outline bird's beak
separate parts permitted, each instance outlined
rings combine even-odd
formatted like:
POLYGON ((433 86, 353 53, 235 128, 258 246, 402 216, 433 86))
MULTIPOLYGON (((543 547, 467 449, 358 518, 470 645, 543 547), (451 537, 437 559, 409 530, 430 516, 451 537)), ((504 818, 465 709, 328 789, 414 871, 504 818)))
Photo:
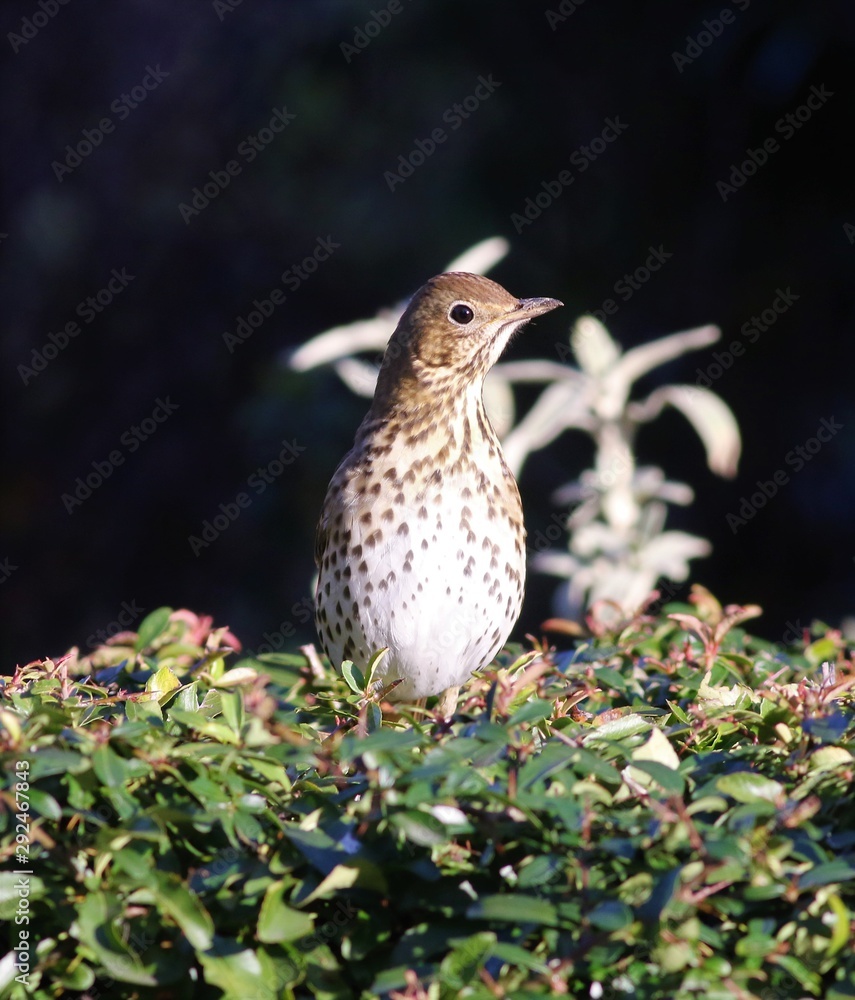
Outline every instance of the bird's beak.
POLYGON ((564 305, 560 300, 544 297, 520 299, 515 307, 507 316, 522 319, 524 318, 529 319, 540 315, 564 305))

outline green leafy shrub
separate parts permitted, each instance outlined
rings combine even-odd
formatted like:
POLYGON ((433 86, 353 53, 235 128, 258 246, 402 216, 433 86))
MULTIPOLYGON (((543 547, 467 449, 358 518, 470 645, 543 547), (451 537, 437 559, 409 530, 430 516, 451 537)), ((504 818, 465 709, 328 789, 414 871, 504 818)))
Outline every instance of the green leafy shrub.
POLYGON ((0 963, 0 994, 14 998, 82 995, 87 998, 468 997, 855 997, 855 836, 853 662, 838 633, 819 625, 799 649, 781 650, 748 635, 742 626, 758 609, 723 608, 698 588, 693 605, 640 615, 616 629, 590 619, 591 634, 567 654, 534 649, 474 680, 450 725, 426 715, 384 720, 357 689, 300 654, 274 654, 225 666, 237 640, 188 612, 159 611, 91 655, 31 664, 6 681, 0 700, 3 784, 0 818, 0 909, 8 951, 0 963), (28 970, 13 958, 26 929, 28 970))

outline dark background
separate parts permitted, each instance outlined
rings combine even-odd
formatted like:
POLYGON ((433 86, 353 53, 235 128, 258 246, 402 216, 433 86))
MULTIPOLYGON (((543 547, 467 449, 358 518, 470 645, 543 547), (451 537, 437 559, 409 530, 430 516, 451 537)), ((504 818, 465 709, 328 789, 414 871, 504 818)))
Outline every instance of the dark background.
MULTIPOLYGON (((0 495, 4 667, 64 650, 114 623, 124 607, 187 606, 231 627, 250 649, 278 630, 290 648, 313 637, 305 603, 310 587, 314 523, 328 480, 366 407, 326 369, 297 376, 284 367, 285 352, 330 326, 364 317, 405 297, 465 248, 491 234, 508 236, 512 252, 491 275, 519 296, 552 295, 567 303, 515 340, 508 358, 554 357, 574 317, 614 296, 614 284, 660 244, 673 256, 611 319, 609 328, 625 347, 709 321, 747 351, 712 387, 733 406, 746 447, 736 481, 717 480, 705 467, 701 445, 681 416, 669 412, 640 435, 640 457, 696 488, 696 503, 668 523, 712 539, 714 555, 693 564, 693 575, 726 602, 759 602, 766 610, 756 629, 774 640, 817 615, 837 625, 854 609, 855 417, 852 388, 853 239, 853 48, 855 8, 849 3, 658 4, 596 0, 564 5, 565 20, 552 26, 540 5, 402 1, 370 44, 347 60, 341 49, 384 3, 191 2, 43 3, 53 14, 25 45, 7 37, 45 19, 36 0, 1 7, 2 205, 0 209, 3 453, 0 495), (285 439, 306 450, 212 545, 194 555, 187 539, 244 489, 252 471, 276 458, 285 439), (222 336, 314 248, 320 236, 341 245, 247 341, 229 353, 222 336), (517 233, 510 219, 602 131, 608 117, 629 126, 532 225, 517 233), (77 306, 124 267, 134 280, 26 385, 19 369, 76 315, 77 306), (734 536, 725 517, 779 468, 791 473, 778 495, 734 536), (448 141, 391 192, 383 176, 436 127, 445 127, 448 141), (770 136, 781 148, 725 202, 715 185, 770 136), (60 497, 118 447, 125 461, 84 501, 68 512, 60 497), (206 208, 185 222, 178 207, 234 158, 242 170, 206 208), (282 106, 297 117, 250 164, 236 150, 282 106), (797 475, 784 463, 787 453, 813 436, 824 417, 844 427, 797 475), (60 181, 53 165, 107 116, 115 128, 60 181), (773 302, 780 287, 799 299, 751 345, 739 329, 773 302), (442 114, 490 75, 500 86, 454 131, 442 114), (833 94, 788 141, 774 126, 804 103, 814 86, 833 94), (132 452, 119 442, 166 398, 179 408, 132 452), (115 104, 156 67, 170 74, 122 119, 115 104), (691 63, 674 61, 724 8, 733 17, 691 63)), ((550 523, 550 493, 588 464, 588 440, 568 434, 527 464, 521 482, 530 533, 550 523)), ((520 633, 547 618, 554 579, 532 575, 520 633)), ((683 357, 644 383, 691 380, 714 360, 708 350, 683 357)))

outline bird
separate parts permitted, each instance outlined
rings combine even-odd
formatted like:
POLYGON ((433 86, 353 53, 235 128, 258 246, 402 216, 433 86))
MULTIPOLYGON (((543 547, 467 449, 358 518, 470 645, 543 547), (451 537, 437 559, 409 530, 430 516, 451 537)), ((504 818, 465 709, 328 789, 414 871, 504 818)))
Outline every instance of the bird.
POLYGON ((516 331, 532 319, 564 304, 555 298, 517 298, 489 278, 464 272, 446 272, 429 279, 412 297, 386 347, 371 405, 356 433, 354 444, 332 476, 318 523, 315 552, 318 574, 315 597, 316 625, 321 644, 334 667, 347 659, 364 668, 374 652, 388 650, 376 665, 373 681, 391 702, 424 703, 428 697, 443 694, 439 710, 447 718, 456 704, 459 687, 477 670, 490 663, 506 641, 521 611, 526 573, 525 531, 519 490, 483 403, 483 381, 516 331))

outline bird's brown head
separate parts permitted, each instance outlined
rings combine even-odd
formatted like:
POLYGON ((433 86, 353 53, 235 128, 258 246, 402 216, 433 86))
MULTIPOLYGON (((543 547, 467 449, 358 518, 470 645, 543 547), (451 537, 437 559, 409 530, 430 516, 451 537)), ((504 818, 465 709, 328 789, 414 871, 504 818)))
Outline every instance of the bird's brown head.
POLYGON ((469 386, 480 387, 488 371, 498 359, 513 333, 531 319, 562 305, 560 301, 550 298, 518 299, 496 283, 482 276, 463 272, 447 272, 431 278, 412 298, 387 346, 378 382, 377 396, 397 395, 399 390, 434 393, 459 392, 469 386))

